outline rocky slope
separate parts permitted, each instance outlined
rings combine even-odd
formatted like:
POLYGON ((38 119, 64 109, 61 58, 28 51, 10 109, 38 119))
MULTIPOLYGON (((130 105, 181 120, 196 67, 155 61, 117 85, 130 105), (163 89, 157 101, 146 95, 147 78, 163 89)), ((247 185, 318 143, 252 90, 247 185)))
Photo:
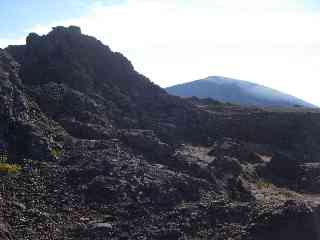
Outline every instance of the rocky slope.
POLYGON ((224 105, 216 102, 196 99, 185 100, 169 95, 134 70, 130 62, 119 53, 115 53, 94 38, 83 35, 78 27, 56 27, 48 35, 40 36, 30 33, 25 46, 11 46, 4 51, 0 50, 0 86, 1 96, 0 117, 0 139, 9 153, 8 163, 22 166, 16 173, 8 173, 0 169, 0 238, 5 240, 20 239, 207 239, 319 239, 319 184, 320 112, 301 109, 275 111, 224 105))
POLYGON ((300 106, 314 108, 315 106, 302 100, 292 96, 270 88, 261 85, 246 81, 216 76, 212 76, 205 79, 198 80, 177 85, 166 88, 167 92, 174 95, 184 97, 190 97, 194 96, 200 98, 211 98, 219 101, 247 106, 272 107, 287 107, 300 106))

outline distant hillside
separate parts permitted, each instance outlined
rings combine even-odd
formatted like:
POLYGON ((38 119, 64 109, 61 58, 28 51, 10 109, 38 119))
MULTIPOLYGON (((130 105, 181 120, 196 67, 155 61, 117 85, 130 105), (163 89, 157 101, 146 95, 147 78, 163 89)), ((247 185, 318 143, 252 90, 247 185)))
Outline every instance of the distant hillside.
POLYGON ((232 103, 242 105, 249 106, 272 107, 288 107, 298 105, 305 107, 315 107, 314 105, 297 98, 270 88, 257 84, 245 81, 222 77, 213 76, 205 79, 185 83, 166 88, 167 92, 173 95, 184 97, 190 97, 194 96, 200 98, 211 98, 219 101, 232 103))

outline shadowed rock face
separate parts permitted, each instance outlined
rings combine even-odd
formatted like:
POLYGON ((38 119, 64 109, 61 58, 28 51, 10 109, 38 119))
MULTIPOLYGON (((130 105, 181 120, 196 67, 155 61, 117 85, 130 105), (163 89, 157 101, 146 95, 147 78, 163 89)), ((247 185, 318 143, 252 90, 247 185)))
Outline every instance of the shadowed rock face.
POLYGON ((8 146, 9 150, 10 158, 17 162, 21 156, 28 157, 37 158, 50 160, 52 157, 50 153, 51 150, 54 146, 54 142, 50 140, 61 133, 63 133, 63 129, 58 126, 55 122, 47 118, 38 105, 26 92, 21 80, 18 75, 19 65, 5 52, 1 50, 0 53, 0 69, 1 73, 0 84, 0 88, 1 94, 0 99, 1 103, 0 110, 1 131, 0 136, 1 140, 8 146))
POLYGON ((115 53, 96 39, 82 34, 78 27, 56 27, 48 35, 42 36, 30 33, 25 46, 11 46, 4 51, 0 49, 0 142, 8 146, 9 163, 20 163, 21 169, 16 175, 0 173, 0 238, 7 239, 87 239, 250 239, 303 239, 318 240, 319 218, 319 163, 320 135, 319 131, 320 113, 303 109, 274 111, 226 105, 209 100, 204 101, 198 99, 184 100, 169 95, 134 70, 130 62, 119 53, 115 53))
POLYGON ((73 28, 56 27, 47 36, 39 36, 35 34, 28 35, 26 46, 11 46, 7 49, 21 65, 20 74, 25 85, 30 87, 34 95, 39 101, 40 106, 50 115, 72 132, 74 128, 81 127, 75 122, 84 119, 93 124, 98 118, 100 122, 104 122, 109 126, 115 126, 125 128, 142 128, 153 129, 166 138, 175 137, 180 135, 194 137, 190 129, 200 128, 198 122, 204 113, 200 113, 190 104, 176 97, 170 96, 163 90, 154 84, 145 77, 135 71, 131 63, 119 53, 113 52, 99 41, 92 37, 82 35, 73 28), (77 118, 71 123, 69 118, 77 118))

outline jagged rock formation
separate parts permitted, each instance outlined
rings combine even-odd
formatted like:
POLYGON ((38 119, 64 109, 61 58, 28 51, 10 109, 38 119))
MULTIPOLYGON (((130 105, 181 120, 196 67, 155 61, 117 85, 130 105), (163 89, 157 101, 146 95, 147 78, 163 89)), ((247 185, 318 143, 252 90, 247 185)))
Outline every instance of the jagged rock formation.
POLYGON ((39 100, 40 106, 52 117, 63 125, 68 132, 89 127, 83 125, 78 121, 93 124, 89 128, 96 132, 102 130, 101 128, 95 129, 95 123, 100 121, 99 125, 105 127, 105 131, 115 128, 140 128, 153 129, 165 137, 192 135, 189 130, 195 128, 196 121, 201 118, 191 105, 177 98, 170 96, 163 90, 141 75, 134 71, 133 67, 129 61, 119 53, 114 53, 106 46, 94 38, 80 34, 80 30, 76 31, 73 27, 67 29, 62 27, 57 27, 46 36, 41 37, 31 33, 27 39, 27 46, 12 46, 7 49, 21 65, 20 73, 25 84, 32 87, 34 94, 39 100))
POLYGON ((1 64, 0 68, 1 72, 0 85, 1 96, 0 97, 1 104, 0 108, 1 124, 1 140, 8 144, 9 148, 10 159, 17 161, 21 156, 25 157, 29 157, 37 159, 45 159, 50 160, 52 157, 50 153, 58 142, 53 140, 65 131, 56 123, 45 115, 41 110, 38 104, 33 100, 31 96, 27 94, 28 90, 24 86, 18 76, 18 70, 19 66, 8 54, 1 50, 0 57, 1 64))
POLYGON ((0 140, 8 145, 9 162, 21 164, 21 170, 16 174, 0 173, 0 238, 5 239, 197 239, 304 239, 319 240, 319 182, 320 112, 303 110, 278 112, 220 104, 209 100, 205 101, 197 99, 185 100, 169 95, 134 70, 130 62, 119 53, 115 53, 94 38, 83 35, 78 27, 56 27, 48 35, 40 36, 30 33, 25 46, 9 46, 6 51, 0 50, 0 87, 1 95, 0 118, 0 140))

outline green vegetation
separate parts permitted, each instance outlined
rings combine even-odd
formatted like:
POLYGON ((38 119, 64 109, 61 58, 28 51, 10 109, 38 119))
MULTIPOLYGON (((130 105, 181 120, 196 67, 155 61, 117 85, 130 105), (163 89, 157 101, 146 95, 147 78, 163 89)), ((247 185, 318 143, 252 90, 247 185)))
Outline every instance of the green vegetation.
POLYGON ((54 147, 53 149, 52 147, 51 153, 53 157, 57 159, 61 156, 62 150, 60 148, 56 147, 54 147))
POLYGON ((8 159, 8 157, 7 153, 0 153, 0 163, 6 163, 8 159))
POLYGON ((262 181, 264 180, 259 180, 256 185, 259 190, 264 189, 269 189, 273 187, 273 184, 268 182, 262 181))
POLYGON ((18 173, 21 169, 22 168, 18 165, 14 164, 10 164, 6 161, 8 161, 8 154, 7 152, 4 152, 0 153, 0 175, 1 173, 10 174, 14 174, 18 173))
POLYGON ((18 165, 14 164, 2 163, 0 163, 0 173, 13 174, 14 174, 18 173, 21 169, 22 168, 18 165))
POLYGON ((291 198, 295 196, 296 196, 298 195, 286 189, 282 189, 281 194, 283 197, 287 198, 291 198))
POLYGON ((213 100, 207 105, 207 108, 210 110, 221 110, 227 108, 225 107, 230 107, 235 106, 237 105, 227 102, 226 103, 213 100))

